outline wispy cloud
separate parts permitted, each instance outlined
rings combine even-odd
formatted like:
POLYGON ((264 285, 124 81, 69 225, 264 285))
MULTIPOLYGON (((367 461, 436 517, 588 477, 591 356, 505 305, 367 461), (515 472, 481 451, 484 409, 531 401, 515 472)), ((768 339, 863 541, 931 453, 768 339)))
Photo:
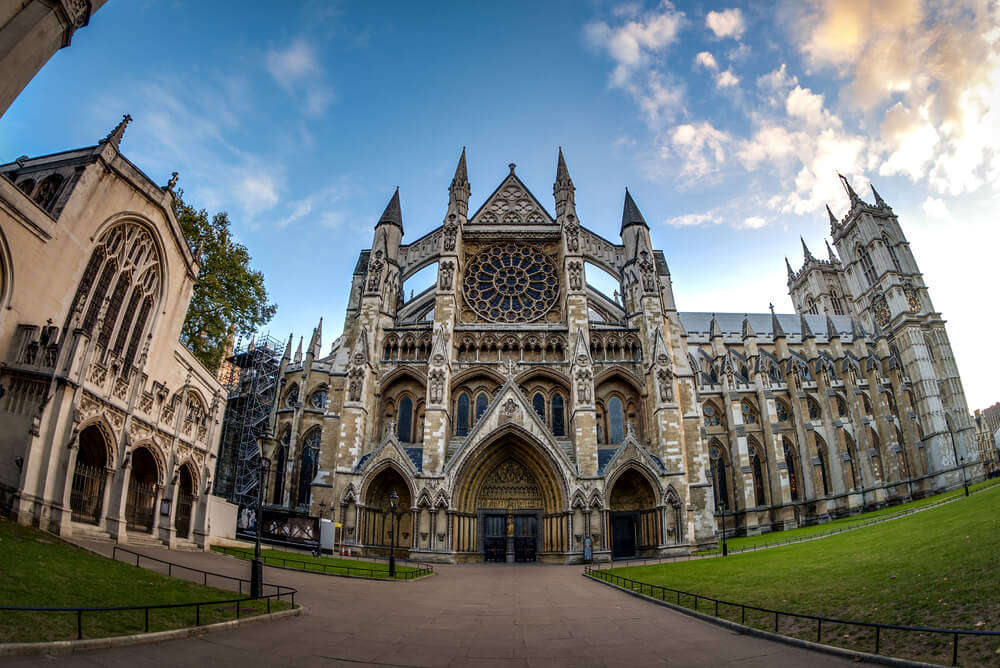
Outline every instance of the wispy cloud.
POLYGON ((706 24, 716 37, 721 38, 732 38, 739 39, 745 31, 746 27, 742 13, 740 9, 735 8, 721 11, 710 11, 706 17, 706 24))
POLYGON ((269 50, 266 55, 266 68, 273 78, 285 92, 298 101, 300 111, 307 116, 318 117, 325 113, 334 100, 334 91, 326 80, 326 74, 319 61, 316 48, 303 38, 297 38, 284 47, 269 50))

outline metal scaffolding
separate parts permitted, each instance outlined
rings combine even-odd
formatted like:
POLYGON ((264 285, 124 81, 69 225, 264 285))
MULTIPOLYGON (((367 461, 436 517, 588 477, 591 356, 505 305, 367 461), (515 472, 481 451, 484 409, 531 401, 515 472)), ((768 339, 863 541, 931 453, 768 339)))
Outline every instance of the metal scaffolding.
POLYGON ((227 388, 227 402, 223 422, 222 438, 216 476, 216 493, 240 507, 238 526, 243 526, 248 511, 255 512, 259 484, 260 438, 270 432, 269 418, 279 381, 278 375, 282 348, 280 342, 266 335, 256 335, 244 346, 241 339, 235 344, 233 354, 224 361, 220 376, 221 383, 227 388))

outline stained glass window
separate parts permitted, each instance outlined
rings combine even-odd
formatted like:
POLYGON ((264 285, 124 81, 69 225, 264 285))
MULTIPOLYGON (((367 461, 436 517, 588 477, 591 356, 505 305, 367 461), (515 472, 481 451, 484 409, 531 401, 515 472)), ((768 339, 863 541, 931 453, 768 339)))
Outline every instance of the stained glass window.
POLYGON ((410 442, 412 429, 413 409, 413 401, 409 396, 405 396, 399 401, 399 406, 397 420, 397 427, 398 441, 406 443, 410 442))
POLYGON ((531 322, 539 319, 551 309, 558 295, 559 283, 555 265, 552 260, 538 250, 522 244, 507 243, 490 246, 476 254, 470 261, 465 271, 464 294, 466 302, 478 315, 491 322, 531 322))
POLYGON ((624 415, 622 401, 617 397, 611 397, 608 402, 608 421, 609 441, 613 444, 620 443, 624 438, 624 415))
POLYGON ((464 436, 468 435, 470 419, 469 421, 470 402, 468 394, 463 392, 458 396, 456 412, 456 436, 464 436))
POLYGON ((545 419, 545 400, 544 396, 540 393, 536 393, 533 397, 532 401, 534 409, 539 416, 544 422, 545 419))
POLYGON ((553 435, 558 437, 565 435, 565 413, 563 397, 559 394, 555 394, 552 399, 552 429, 553 435))
POLYGON ((488 405, 488 395, 484 392, 482 392, 477 395, 475 405, 475 421, 478 422, 479 418, 485 413, 488 405))

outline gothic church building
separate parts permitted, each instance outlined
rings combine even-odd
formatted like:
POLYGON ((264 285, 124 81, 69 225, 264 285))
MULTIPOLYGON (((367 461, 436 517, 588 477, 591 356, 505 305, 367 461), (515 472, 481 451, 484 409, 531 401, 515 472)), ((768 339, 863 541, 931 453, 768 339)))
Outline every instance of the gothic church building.
POLYGON ((788 274, 796 314, 717 314, 677 311, 666 256, 652 245, 649 228, 629 191, 625 193, 619 241, 610 241, 585 228, 577 214, 573 184, 561 151, 557 159, 553 216, 516 175, 515 166, 475 212, 469 212, 470 189, 464 151, 449 189, 443 224, 407 245, 398 189, 375 224, 372 248, 361 251, 352 279, 345 330, 325 356, 321 350, 322 322, 304 352, 284 351, 273 436, 264 447, 272 466, 265 499, 272 507, 303 511, 341 523, 343 541, 357 553, 383 553, 394 544, 414 558, 442 561, 580 561, 589 547, 597 559, 636 555, 683 554, 715 543, 723 511, 738 534, 780 530, 915 498, 961 483, 959 464, 975 460, 968 410, 941 315, 935 311, 896 215, 876 192, 868 204, 844 181, 852 205, 842 220, 830 215, 834 250, 822 261, 806 250, 804 267, 788 274), (431 288, 404 300, 403 281, 436 262, 437 279, 431 288), (620 295, 607 296, 587 283, 587 266, 598 267, 620 281, 620 295))

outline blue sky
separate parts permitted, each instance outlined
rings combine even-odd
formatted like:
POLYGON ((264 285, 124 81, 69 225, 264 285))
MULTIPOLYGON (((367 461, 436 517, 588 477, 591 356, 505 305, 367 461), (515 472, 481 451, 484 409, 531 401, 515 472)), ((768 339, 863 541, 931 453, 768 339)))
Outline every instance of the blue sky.
POLYGON ((0 122, 0 161, 95 143, 128 111, 134 118, 121 148, 158 183, 177 170, 188 199, 199 206, 230 211, 237 235, 249 248, 280 308, 269 329, 273 335, 307 334, 324 315, 326 350, 342 326, 347 284, 358 253, 396 185, 400 186, 406 238, 413 240, 441 223, 458 153, 467 146, 473 209, 494 189, 514 161, 519 175, 550 211, 557 145, 563 147, 577 190, 578 211, 584 224, 613 240, 618 232, 624 187, 629 186, 670 266, 680 310, 762 312, 772 302, 790 312, 783 257, 801 263, 800 234, 819 256, 829 230, 824 203, 841 213, 847 202, 834 173, 840 169, 861 189, 871 178, 899 215, 936 304, 948 323, 971 409, 996 401, 994 361, 982 343, 1000 324, 993 300, 1000 177, 1000 18, 985 0, 926 0, 665 3, 556 2, 456 3, 266 2, 206 2, 110 0, 30 84, 0 122))

